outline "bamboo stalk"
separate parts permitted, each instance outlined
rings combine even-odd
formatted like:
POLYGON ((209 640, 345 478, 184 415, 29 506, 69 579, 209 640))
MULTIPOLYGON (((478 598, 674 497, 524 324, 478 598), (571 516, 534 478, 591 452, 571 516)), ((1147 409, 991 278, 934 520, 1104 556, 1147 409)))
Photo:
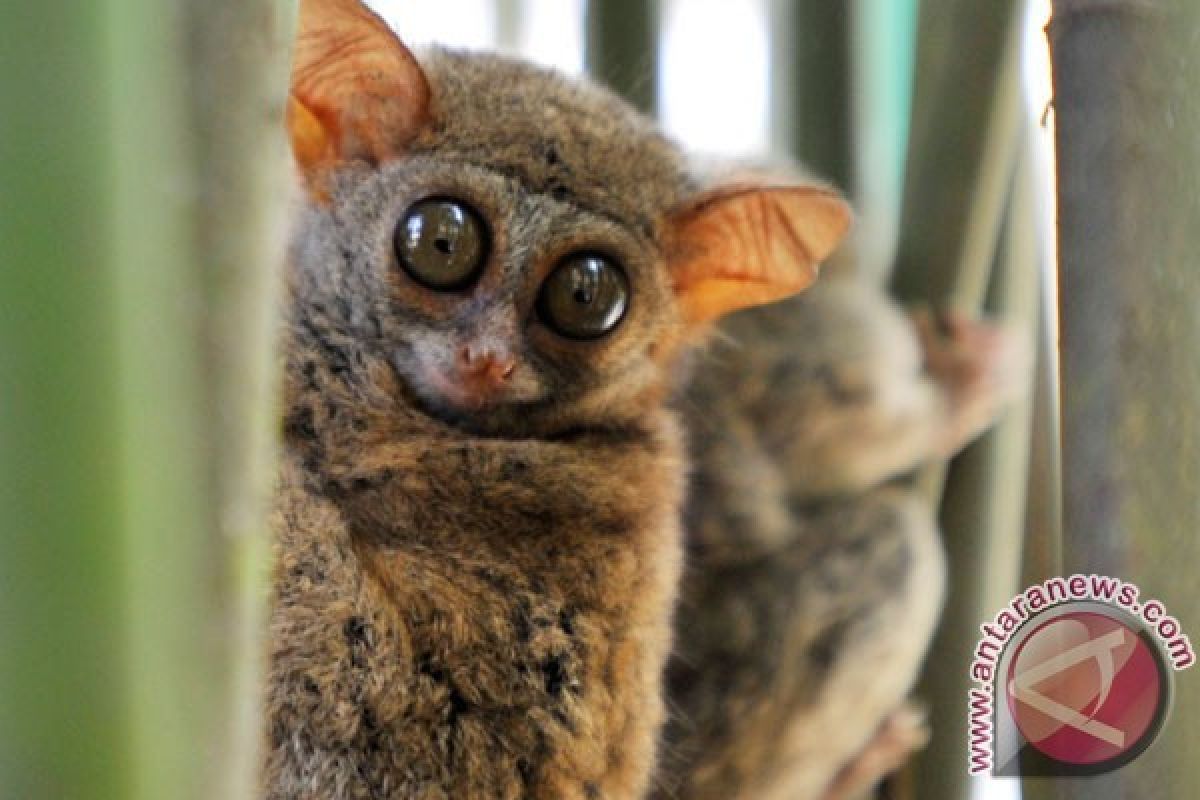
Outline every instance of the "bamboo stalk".
MULTIPOLYGON (((178 7, 164 3, 151 9, 142 3, 111 10, 108 22, 112 123, 113 215, 106 221, 113 240, 112 268, 117 288, 116 328, 119 344, 121 450, 117 461, 122 487, 128 661, 126 678, 133 726, 133 797, 147 799, 180 781, 187 787, 200 786, 201 767, 184 744, 194 734, 204 760, 211 759, 210 710, 221 700, 207 653, 212 638, 204 602, 206 576, 203 435, 200 369, 202 351, 197 345, 202 300, 195 274, 195 252, 187 220, 187 205, 196 190, 189 151, 191 143, 182 105, 184 74, 178 7), (161 33, 151 42, 143 25, 161 33)), ((186 797, 203 797, 194 787, 181 793, 186 797)))
MULTIPOLYGON (((997 427, 961 454, 949 468, 939 517, 949 565, 947 602, 922 683, 922 694, 929 698, 934 731, 927 753, 918 763, 916 797, 966 798, 970 792, 964 766, 967 762, 968 729, 964 708, 970 682, 968 670, 981 622, 989 618, 1019 590, 1025 529, 1025 508, 1032 419, 1032 402, 1026 399, 1007 411, 997 427)), ((1034 187, 1026 155, 1015 179, 987 308, 1031 339, 1035 331, 1040 255, 1030 209, 1034 187)))
MULTIPOLYGON (((1057 0, 1050 29, 1054 74, 1058 157, 1064 507, 1063 558, 1066 571, 1098 572, 1137 582, 1145 595, 1157 596, 1186 627, 1200 621, 1200 599, 1190 567, 1200 559, 1200 509, 1194 482, 1200 468, 1200 279, 1195 263, 1200 247, 1200 195, 1196 188, 1200 167, 1200 98, 1194 88, 1200 69, 1200 6, 1181 0, 1154 4, 1132 0, 1057 0)), ((1068 798, 1182 797, 1192 793, 1200 775, 1200 699, 1186 674, 1180 678, 1174 710, 1157 744, 1129 765, 1103 777, 1060 783, 1057 796, 1068 798)))
POLYGON ((776 149, 792 155, 825 179, 840 187, 851 188, 853 166, 849 103, 850 71, 850 13, 846 3, 773 1, 769 4, 772 89, 771 132, 776 149))
POLYGON ((128 796, 128 725, 121 676, 121 564, 118 487, 113 454, 118 444, 111 274, 106 269, 109 164, 105 156, 109 133, 104 96, 102 4, 6 4, 0 7, 0 245, 0 549, 0 794, 14 798, 115 798, 128 796))
POLYGON ((1061 463, 1056 320, 1051 318, 1047 304, 1054 301, 1043 293, 1037 327, 1036 352, 1032 398, 1034 412, 1031 431, 1031 467, 1028 479, 1028 500, 1022 586, 1029 586, 1063 573, 1061 545, 1062 541, 1062 472, 1061 463))
POLYGON ((265 508, 272 472, 274 370, 271 365, 276 275, 281 255, 281 211, 286 194, 282 117, 291 6, 282 0, 220 0, 177 5, 141 1, 113 4, 110 30, 116 213, 113 218, 122 366, 125 499, 131 703, 133 708, 136 797, 254 798, 259 738, 258 683, 266 565, 265 508))
POLYGON ((279 209, 286 194, 280 112, 286 84, 287 3, 280 0, 178 4, 112 1, 77 7, 53 3, 0 11, 0 83, 7 112, 0 126, 0 238, 6 251, 0 293, 14 301, 0 319, 0 369, 6 384, 0 410, 0 571, 0 654, 0 785, 6 798, 249 798, 255 796, 259 619, 264 593, 264 502, 271 474, 270 350, 279 209))
POLYGON ((897 261, 891 284, 894 292, 901 301, 956 305, 968 310, 977 309, 983 299, 997 242, 1012 174, 1020 115, 1016 63, 1019 3, 964 4, 953 0, 927 0, 921 3, 915 93, 897 261), (972 56, 965 64, 962 57, 968 51, 972 56))
POLYGON ((288 179, 288 163, 282 122, 293 34, 293 0, 193 0, 187 4, 189 125, 196 133, 197 195, 189 213, 205 307, 200 330, 205 407, 208 537, 215 586, 208 587, 208 612, 223 646, 214 649, 224 683, 218 721, 212 733, 222 756, 207 766, 207 783, 222 800, 256 799, 259 745, 262 735, 259 693, 269 549, 266 512, 274 477, 276 422, 274 352, 279 270, 282 260, 288 179))
MULTIPOLYGON (((913 117, 896 265, 891 281, 893 291, 903 303, 929 303, 976 312, 983 307, 994 264, 1002 264, 1002 272, 1017 268, 1018 251, 1026 250, 1014 240, 1008 243, 1009 259, 997 262, 997 252, 1007 218, 1010 232, 1023 230, 1026 202, 1013 199, 1021 116, 1016 64, 1019 3, 962 4, 947 0, 928 0, 921 4, 913 117), (973 56, 964 64, 963 52, 973 56)), ((929 703, 932 732, 931 744, 911 769, 912 796, 958 800, 967 796, 965 721, 962 710, 968 684, 969 653, 981 618, 990 613, 1000 586, 1014 582, 1017 569, 1011 546, 1022 539, 1010 504, 1019 501, 1015 472, 1027 462, 1028 418, 1019 414, 1000 437, 993 432, 971 448, 952 466, 945 489, 941 525, 947 549, 948 581, 945 610, 918 693, 929 703), (989 554, 1005 567, 994 573, 989 554)), ((933 502, 942 495, 945 470, 933 466, 920 477, 920 484, 933 502)))
POLYGON ((592 77, 612 88, 644 112, 653 114, 657 108, 660 13, 660 0, 589 0, 587 4, 586 21, 587 30, 586 49, 587 70, 592 77))
POLYGON ((858 272, 875 283, 887 277, 894 258, 900 227, 900 218, 913 95, 913 71, 915 67, 917 0, 863 0, 848 5, 851 18, 851 131, 854 143, 853 164, 853 198, 858 217, 854 237, 858 272))

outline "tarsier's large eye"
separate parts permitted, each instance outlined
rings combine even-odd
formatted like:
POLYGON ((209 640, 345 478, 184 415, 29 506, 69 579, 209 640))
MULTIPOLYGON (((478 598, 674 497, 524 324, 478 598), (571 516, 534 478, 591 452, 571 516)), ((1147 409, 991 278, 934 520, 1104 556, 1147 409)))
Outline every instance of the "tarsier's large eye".
POLYGON ((488 233, 477 213, 467 205, 453 199, 436 198, 420 201, 410 208, 397 226, 394 236, 394 247, 400 266, 417 282, 433 290, 448 291, 466 288, 476 279, 487 257, 488 233))
POLYGON ((574 339, 594 339, 609 333, 619 324, 627 309, 629 298, 629 283, 623 271, 610 259, 598 254, 583 253, 570 256, 560 263, 542 284, 537 302, 538 315, 546 326, 563 336, 574 339))

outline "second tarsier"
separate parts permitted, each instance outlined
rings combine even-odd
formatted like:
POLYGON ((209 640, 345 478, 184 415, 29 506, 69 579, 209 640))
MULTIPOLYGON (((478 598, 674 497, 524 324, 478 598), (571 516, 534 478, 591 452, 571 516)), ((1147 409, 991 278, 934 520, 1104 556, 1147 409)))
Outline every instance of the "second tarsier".
POLYGON ((378 17, 354 0, 302 0, 287 121, 302 190, 290 243, 284 333, 284 448, 274 516, 277 558, 271 611, 264 794, 273 800, 837 797, 870 787, 920 742, 920 721, 905 702, 940 605, 941 558, 929 512, 890 479, 925 460, 947 455, 985 426, 1008 391, 1009 344, 999 329, 961 319, 919 327, 856 282, 837 283, 761 310, 808 287, 849 226, 849 209, 832 189, 781 174, 701 171, 650 122, 605 89, 507 58, 434 49, 413 55, 378 17))

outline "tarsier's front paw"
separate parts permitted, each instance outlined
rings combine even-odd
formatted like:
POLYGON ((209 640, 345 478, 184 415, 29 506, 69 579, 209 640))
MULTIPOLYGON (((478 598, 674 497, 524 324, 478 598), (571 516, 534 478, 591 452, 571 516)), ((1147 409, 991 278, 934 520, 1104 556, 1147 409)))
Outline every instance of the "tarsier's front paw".
POLYGON ((822 800, 852 800, 866 794, 888 775, 903 766, 912 754, 924 747, 930 737, 925 712, 907 701, 886 717, 873 736, 855 758, 841 770, 822 800))
POLYGON ((924 310, 913 313, 913 321, 923 350, 925 370, 944 391, 948 409, 947 425, 938 447, 942 455, 950 456, 987 428, 1005 407, 1025 394, 1030 382, 1032 354, 1029 339, 1022 331, 1010 325, 971 318, 959 312, 949 311, 932 315, 924 310))

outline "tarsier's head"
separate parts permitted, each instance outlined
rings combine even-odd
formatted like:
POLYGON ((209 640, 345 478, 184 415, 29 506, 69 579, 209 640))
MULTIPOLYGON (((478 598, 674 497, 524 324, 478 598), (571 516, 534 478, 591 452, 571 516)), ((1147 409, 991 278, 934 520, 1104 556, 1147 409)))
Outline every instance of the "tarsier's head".
POLYGON ((606 90, 504 58, 431 51, 418 61, 377 17, 355 0, 303 0, 289 108, 289 133, 310 202, 298 223, 292 257, 297 303, 319 307, 338 327, 387 360, 414 404, 431 416, 468 430, 497 435, 524 435, 632 419, 667 393, 677 350, 724 313, 785 297, 806 287, 848 226, 850 212, 836 194, 824 188, 771 182, 757 176, 700 186, 677 149, 640 115, 606 90))

